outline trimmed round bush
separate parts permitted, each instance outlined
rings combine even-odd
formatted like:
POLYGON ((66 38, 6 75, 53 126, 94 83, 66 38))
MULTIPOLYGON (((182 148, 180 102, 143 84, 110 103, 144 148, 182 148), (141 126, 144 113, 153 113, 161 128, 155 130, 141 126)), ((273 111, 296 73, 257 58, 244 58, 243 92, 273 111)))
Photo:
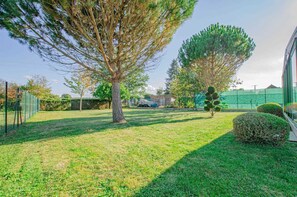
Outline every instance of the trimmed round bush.
POLYGON ((280 145, 284 143, 287 139, 290 128, 288 123, 283 119, 271 114, 263 113, 247 113, 240 115, 233 120, 233 131, 237 139, 243 142, 252 143, 265 144, 280 145))
POLYGON ((208 93, 212 94, 215 93, 215 88, 211 86, 209 87, 208 88, 208 93))
POLYGON ((283 111, 282 107, 277 103, 265 103, 267 104, 260 105, 257 109, 258 112, 267 113, 275 115, 279 117, 284 118, 283 111))
POLYGON ((214 99, 218 99, 219 98, 219 94, 215 92, 215 94, 214 92, 212 96, 213 98, 214 99))
POLYGON ((209 108, 213 108, 214 107, 213 103, 208 103, 207 106, 209 108))
POLYGON ((214 99, 210 96, 206 96, 206 99, 210 101, 212 101, 214 99))
POLYGON ((215 112, 220 112, 221 111, 221 107, 220 106, 216 106, 214 109, 215 112))
POLYGON ((219 99, 218 101, 217 99, 215 102, 214 100, 214 105, 219 105, 220 103, 219 99))
POLYGON ((210 111, 210 108, 206 106, 204 108, 205 111, 210 111))

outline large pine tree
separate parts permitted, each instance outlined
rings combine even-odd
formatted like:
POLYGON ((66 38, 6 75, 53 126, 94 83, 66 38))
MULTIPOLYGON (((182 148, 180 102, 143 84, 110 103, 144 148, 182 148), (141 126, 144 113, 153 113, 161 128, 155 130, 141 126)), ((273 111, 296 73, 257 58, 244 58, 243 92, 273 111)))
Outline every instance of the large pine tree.
POLYGON ((125 121, 122 109, 120 93, 120 83, 128 76, 140 69, 144 69, 151 66, 156 53, 162 50, 170 41, 174 33, 184 20, 188 18, 192 13, 197 0, 147 0, 143 1, 137 0, 2 0, 0 3, 0 27, 7 29, 10 33, 11 37, 17 39, 22 43, 29 45, 29 48, 37 52, 44 58, 61 64, 71 69, 78 65, 82 68, 92 72, 106 81, 112 82, 112 94, 113 122, 121 122, 125 121))
POLYGON ((178 59, 182 68, 189 70, 188 72, 195 73, 197 79, 205 92, 209 86, 213 86, 219 91, 226 90, 231 84, 237 71, 244 62, 250 58, 255 48, 255 44, 252 38, 249 37, 242 28, 228 25, 213 24, 185 41, 179 51, 178 59))

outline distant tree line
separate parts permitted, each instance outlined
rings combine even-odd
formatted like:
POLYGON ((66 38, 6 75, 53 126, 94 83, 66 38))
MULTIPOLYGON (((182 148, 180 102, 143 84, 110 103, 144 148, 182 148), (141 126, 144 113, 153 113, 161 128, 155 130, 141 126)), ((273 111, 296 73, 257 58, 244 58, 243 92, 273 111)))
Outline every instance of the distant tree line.
MULTIPOLYGON (((22 85, 19 85, 13 82, 9 82, 8 93, 8 97, 10 101, 14 101, 16 98, 16 90, 20 87, 20 90, 26 91, 43 101, 42 105, 46 103, 51 103, 52 107, 51 108, 59 109, 60 110, 69 108, 69 103, 72 98, 70 94, 65 93, 60 96, 52 93, 52 89, 50 83, 46 77, 38 75, 34 75, 27 80, 26 84, 22 85)), ((73 73, 70 78, 64 78, 65 80, 64 85, 71 89, 72 93, 79 96, 80 104, 80 110, 82 110, 83 97, 88 93, 101 101, 105 101, 109 103, 109 108, 111 107, 112 95, 112 84, 99 79, 93 75, 89 72, 82 72, 78 73, 73 73)), ((124 100, 137 99, 142 97, 145 93, 145 87, 147 86, 147 82, 149 78, 147 74, 143 71, 139 71, 139 72, 126 78, 124 82, 120 85, 121 95, 121 99, 124 100)), ((5 81, 0 79, 0 105, 4 103, 5 91, 5 81)))

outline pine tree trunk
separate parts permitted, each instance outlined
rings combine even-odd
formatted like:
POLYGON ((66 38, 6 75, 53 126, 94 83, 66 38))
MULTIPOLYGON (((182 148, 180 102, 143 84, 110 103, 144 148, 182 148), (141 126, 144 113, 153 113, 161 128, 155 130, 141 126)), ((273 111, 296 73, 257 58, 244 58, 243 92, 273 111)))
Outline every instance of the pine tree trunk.
POLYGON ((122 106, 120 94, 120 83, 117 81, 113 81, 112 84, 112 106, 113 122, 116 123, 121 123, 126 122, 124 116, 122 109, 122 106))

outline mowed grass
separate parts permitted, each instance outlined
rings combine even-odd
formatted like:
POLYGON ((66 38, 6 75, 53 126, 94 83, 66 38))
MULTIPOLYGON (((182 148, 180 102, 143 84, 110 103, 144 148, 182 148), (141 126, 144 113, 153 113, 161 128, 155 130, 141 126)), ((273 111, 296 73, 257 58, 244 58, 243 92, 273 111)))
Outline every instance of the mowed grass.
POLYGON ((241 113, 217 113, 214 118, 209 118, 209 113, 190 111, 147 110, 124 110, 128 124, 111 124, 111 111, 93 111, 41 112, 36 115, 25 125, 14 134, 0 139, 0 196, 297 196, 297 144, 287 142, 283 147, 248 145, 236 141, 232 133, 232 119, 241 113))
MULTIPOLYGON (((13 111, 8 111, 7 118, 8 130, 13 130, 14 125, 15 123, 15 128, 17 123, 18 122, 14 122, 17 120, 14 120, 15 116, 15 112, 13 111)), ((5 132, 5 113, 2 111, 0 111, 0 136, 4 134, 5 132)))

